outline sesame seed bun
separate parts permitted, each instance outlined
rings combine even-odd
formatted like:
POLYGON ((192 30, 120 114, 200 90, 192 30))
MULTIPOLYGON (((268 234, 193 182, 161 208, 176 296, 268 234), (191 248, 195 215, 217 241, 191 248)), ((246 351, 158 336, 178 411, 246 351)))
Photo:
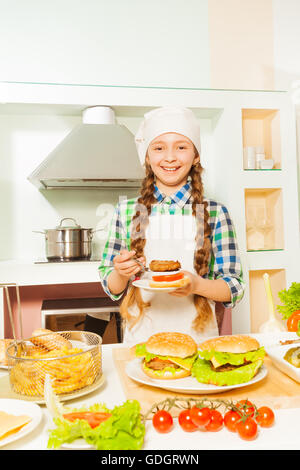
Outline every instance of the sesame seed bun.
POLYGON ((245 335, 226 335, 209 339, 200 344, 199 347, 202 350, 212 350, 220 352, 237 353, 244 353, 258 349, 260 346, 259 342, 255 338, 245 335))
POLYGON ((162 356, 170 356, 184 358, 191 356, 197 352, 197 345, 191 336, 182 333, 174 332, 161 332, 163 333, 158 333, 151 336, 146 343, 146 348, 148 352, 152 354, 156 354, 162 356))
POLYGON ((190 283, 190 279, 188 277, 184 277, 184 278, 172 281, 157 281, 149 280, 149 286, 155 288, 168 288, 172 287, 177 288, 181 288, 186 286, 190 283))
POLYGON ((182 368, 178 369, 173 373, 172 372, 167 370, 162 373, 157 373, 157 371, 146 366, 145 362, 143 360, 142 367, 144 373, 148 376, 157 380, 158 379, 164 380, 169 379, 177 379, 187 377, 191 375, 191 373, 189 370, 183 369, 182 368))

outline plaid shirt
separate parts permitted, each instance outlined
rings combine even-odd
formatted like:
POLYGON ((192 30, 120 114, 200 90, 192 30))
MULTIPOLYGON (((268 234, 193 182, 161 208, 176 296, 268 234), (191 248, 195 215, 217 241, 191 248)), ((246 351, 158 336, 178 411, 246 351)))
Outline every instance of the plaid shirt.
MULTIPOLYGON (((243 276, 234 227, 226 207, 212 200, 205 199, 208 203, 207 209, 209 213, 209 222, 211 229, 211 243, 212 247, 209 264, 209 271, 204 277, 212 280, 222 278, 228 285, 231 292, 231 301, 223 304, 226 307, 234 307, 242 298, 244 294, 244 285, 243 276)), ((135 213, 135 206, 138 198, 134 198, 124 200, 117 204, 111 223, 101 262, 99 268, 100 280, 104 290, 108 296, 117 301, 123 294, 113 295, 108 288, 107 278, 113 269, 113 258, 119 253, 121 249, 126 249, 130 250, 131 226, 132 219, 135 213)), ((158 212, 162 214, 175 214, 190 215, 192 211, 192 203, 190 182, 188 181, 181 189, 171 196, 166 196, 155 186, 155 196, 157 203, 152 206, 151 216, 158 212)))

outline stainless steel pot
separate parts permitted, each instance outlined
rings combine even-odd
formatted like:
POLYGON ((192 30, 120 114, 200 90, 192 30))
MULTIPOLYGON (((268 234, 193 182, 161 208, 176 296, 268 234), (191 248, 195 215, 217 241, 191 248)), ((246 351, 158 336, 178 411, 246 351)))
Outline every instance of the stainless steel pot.
POLYGON ((84 259, 89 260, 91 256, 91 252, 92 240, 94 231, 90 228, 83 228, 72 218, 62 218, 58 227, 51 229, 47 229, 43 232, 34 231, 37 233, 41 233, 45 235, 46 245, 46 256, 48 260, 55 261, 71 261, 84 259), (75 224, 71 226, 64 226, 63 222, 67 220, 72 220, 75 224))

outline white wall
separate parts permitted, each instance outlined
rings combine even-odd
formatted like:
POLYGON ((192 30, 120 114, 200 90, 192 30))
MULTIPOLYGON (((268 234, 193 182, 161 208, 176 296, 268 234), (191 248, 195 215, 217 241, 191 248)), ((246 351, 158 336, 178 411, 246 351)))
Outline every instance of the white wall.
POLYGON ((108 0, 43 0, 0 0, 0 80, 116 85, 188 87, 209 87, 209 56, 207 10, 207 0, 108 0))

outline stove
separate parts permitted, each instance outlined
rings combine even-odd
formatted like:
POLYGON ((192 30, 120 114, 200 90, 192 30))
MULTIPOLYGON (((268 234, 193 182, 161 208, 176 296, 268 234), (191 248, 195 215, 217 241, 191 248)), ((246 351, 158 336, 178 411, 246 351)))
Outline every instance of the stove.
POLYGON ((53 259, 49 260, 46 258, 36 259, 38 260, 34 261, 34 264, 44 264, 63 263, 82 262, 94 262, 101 261, 101 258, 99 257, 92 257, 89 259, 66 259, 62 259, 56 258, 58 259, 53 259))

